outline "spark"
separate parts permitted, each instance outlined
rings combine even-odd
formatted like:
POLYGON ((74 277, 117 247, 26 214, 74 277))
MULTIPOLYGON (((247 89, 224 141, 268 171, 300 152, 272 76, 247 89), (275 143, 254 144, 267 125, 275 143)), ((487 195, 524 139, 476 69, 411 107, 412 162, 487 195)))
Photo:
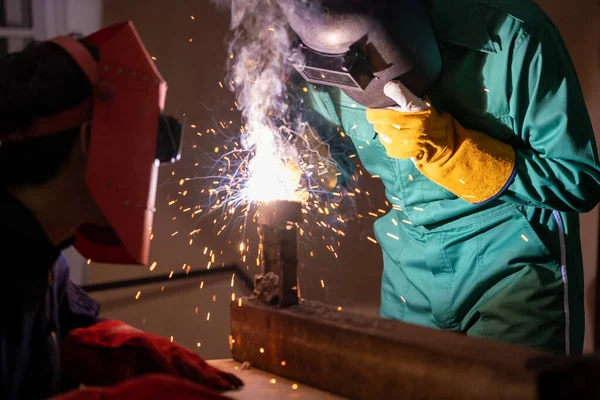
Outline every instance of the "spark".
POLYGON ((207 321, 210 321, 210 312, 208 312, 207 315, 207 321))
POLYGON ((378 243, 377 240, 376 240, 373 238, 369 236, 367 236, 367 239, 372 242, 376 244, 378 243))
POLYGON ((275 384, 276 383, 276 379, 274 378, 273 377, 270 381, 271 384, 275 384))
POLYGON ((141 291, 138 291, 135 297, 136 300, 139 299, 140 295, 141 295, 141 291))
POLYGON ((281 361, 281 366, 286 366, 286 361, 281 361))
POLYGON ((398 225, 397 221, 393 218, 391 220, 394 225, 397 226, 398 226, 398 225))
POLYGON ((407 220, 402 220, 403 223, 407 224, 412 225, 412 222, 411 222, 407 220))
POLYGON ((292 383, 292 388, 293 390, 297 390, 298 389, 298 385, 294 383, 293 385, 292 383))
POLYGON ((406 301, 404 297, 402 296, 400 296, 401 300, 405 303, 406 303, 406 301))
POLYGON ((521 238, 526 242, 530 241, 529 240, 524 234, 521 234, 521 238))
POLYGON ((322 279, 320 280, 322 288, 325 288, 325 285, 323 280, 322 279))
POLYGON ((156 260, 155 262, 153 262, 149 269, 151 271, 152 271, 156 268, 157 264, 156 260))
POLYGON ((390 233, 387 233, 387 236, 392 238, 396 240, 399 240, 399 237, 390 233))
POLYGON ((259 350, 262 355, 265 351, 264 348, 260 348, 259 350))

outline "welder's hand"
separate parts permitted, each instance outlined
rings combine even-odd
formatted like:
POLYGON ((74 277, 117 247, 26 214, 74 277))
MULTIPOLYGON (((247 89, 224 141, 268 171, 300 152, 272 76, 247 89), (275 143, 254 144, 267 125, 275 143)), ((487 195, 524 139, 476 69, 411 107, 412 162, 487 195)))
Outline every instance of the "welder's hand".
POLYGON ((417 97, 399 82, 393 81, 386 85, 384 91, 386 95, 396 102, 399 106, 386 109, 367 109, 367 118, 374 126, 387 153, 391 158, 411 159, 419 170, 429 179, 467 201, 473 203, 484 202, 500 194, 513 177, 515 162, 515 153, 512 147, 483 133, 463 128, 457 120, 447 113, 440 113, 417 97))
POLYGON ((182 378, 219 390, 228 390, 243 386, 243 382, 233 375, 219 370, 209 365, 194 352, 157 335, 138 330, 119 321, 106 320, 86 328, 74 329, 62 343, 63 369, 71 379, 86 385, 110 386, 131 378, 150 373, 159 373, 182 378))
MULTIPOLYGON (((51 400, 125 400, 134 399, 157 400, 171 399, 176 400, 226 400, 228 398, 202 385, 197 384, 190 381, 165 375, 153 374, 149 374, 126 381, 118 385, 109 388, 97 387, 91 387, 72 391, 52 398, 51 400)), ((112 368, 112 366, 106 366, 106 368, 112 368)))

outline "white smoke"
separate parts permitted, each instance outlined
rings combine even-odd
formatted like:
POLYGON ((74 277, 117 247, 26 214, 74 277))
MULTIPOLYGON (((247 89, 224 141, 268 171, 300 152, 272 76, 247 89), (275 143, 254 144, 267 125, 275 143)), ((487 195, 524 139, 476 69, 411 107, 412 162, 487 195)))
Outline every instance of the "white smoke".
POLYGON ((301 176, 298 149, 288 140, 293 127, 289 119, 286 82, 292 67, 290 59, 299 60, 292 47, 291 37, 285 15, 284 6, 289 11, 298 0, 235 0, 227 3, 232 7, 232 31, 229 43, 228 80, 231 89, 235 91, 238 108, 242 114, 244 125, 241 142, 244 149, 253 153, 249 163, 245 197, 251 201, 298 200, 298 188, 301 176))

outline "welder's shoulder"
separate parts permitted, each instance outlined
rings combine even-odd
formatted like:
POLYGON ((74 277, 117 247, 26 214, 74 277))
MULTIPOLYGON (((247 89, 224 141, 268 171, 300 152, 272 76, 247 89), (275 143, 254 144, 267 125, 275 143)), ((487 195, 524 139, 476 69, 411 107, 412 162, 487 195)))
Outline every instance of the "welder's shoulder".
POLYGON ((517 21, 526 26, 533 26, 546 21, 550 21, 550 20, 546 13, 541 9, 539 5, 532 0, 477 0, 484 19, 489 20, 489 18, 497 17, 507 19, 512 19, 517 21))

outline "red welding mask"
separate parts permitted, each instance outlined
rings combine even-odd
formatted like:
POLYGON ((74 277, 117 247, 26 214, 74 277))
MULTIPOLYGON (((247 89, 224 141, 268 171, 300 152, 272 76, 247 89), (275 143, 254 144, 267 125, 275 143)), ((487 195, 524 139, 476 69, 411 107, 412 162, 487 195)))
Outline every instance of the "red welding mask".
POLYGON ((95 60, 87 49, 76 39, 69 37, 59 37, 52 40, 69 54, 84 72, 92 87, 92 96, 79 106, 57 115, 36 120, 28 131, 19 133, 25 138, 58 132, 90 123, 90 140, 86 176, 88 188, 110 226, 104 227, 85 223, 75 234, 75 246, 83 256, 97 262, 129 264, 147 264, 156 193, 158 166, 162 163, 172 163, 180 157, 182 126, 175 118, 163 115, 167 86, 153 62, 131 22, 126 22, 111 26, 88 36, 82 40, 98 49, 99 61, 95 60))

